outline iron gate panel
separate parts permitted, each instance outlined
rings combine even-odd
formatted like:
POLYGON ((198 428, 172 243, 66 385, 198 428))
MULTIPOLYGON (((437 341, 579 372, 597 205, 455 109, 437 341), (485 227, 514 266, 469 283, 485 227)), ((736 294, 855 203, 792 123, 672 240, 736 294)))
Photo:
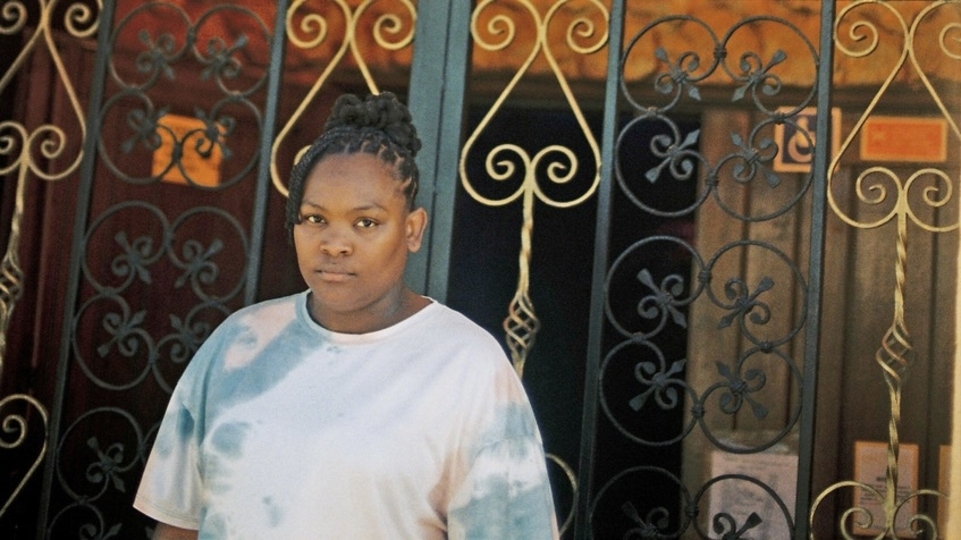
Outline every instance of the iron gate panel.
POLYGON ((259 264, 265 193, 257 179, 263 141, 270 140, 271 127, 265 125, 269 71, 248 67, 269 65, 274 13, 237 5, 183 6, 168 3, 120 4, 104 9, 101 20, 114 23, 100 28, 99 59, 103 78, 94 80, 95 93, 91 100, 91 124, 77 203, 71 286, 65 302, 64 338, 51 424, 52 451, 48 455, 39 523, 45 537, 136 535, 135 529, 147 530, 147 521, 127 509, 165 401, 180 371, 215 325, 251 298, 257 281, 248 281, 249 269, 259 264), (223 25, 224 17, 239 24, 223 25))
MULTIPOLYGON (((801 262, 812 252, 811 268, 818 268, 820 247, 801 244, 776 232, 798 228, 809 208, 814 168, 799 176, 775 171, 772 163, 779 147, 772 132, 776 126, 790 126, 813 148, 813 128, 799 126, 795 118, 810 105, 827 110, 827 92, 820 93, 817 46, 788 20, 762 13, 720 28, 705 18, 682 14, 661 16, 635 30, 625 26, 624 47, 617 62, 618 97, 629 119, 615 126, 609 114, 605 130, 610 133, 609 211, 600 213, 610 252, 596 252, 595 287, 592 343, 598 347, 585 402, 597 408, 595 430, 584 429, 582 467, 591 469, 590 491, 581 494, 582 534, 610 537, 662 538, 732 536, 805 537, 804 519, 795 520, 795 483, 758 473, 763 459, 788 460, 780 467, 806 477, 809 465, 796 459, 810 450, 798 446, 798 430, 809 432, 812 414, 801 424, 803 395, 812 392, 816 347, 798 345, 817 329, 808 325, 809 309, 819 307, 816 298, 808 297, 820 284, 809 279, 801 262), (700 102, 713 84, 731 93, 727 101, 743 104, 740 114, 703 116, 700 125, 683 126, 685 104, 700 102), (738 36, 766 25, 778 26, 777 35, 800 42, 798 59, 780 51, 746 48, 738 36), (804 73, 809 90, 795 95, 782 95, 781 72, 804 73), (638 82, 630 80, 631 63, 644 63, 657 59, 638 82), (667 31, 685 36, 684 41, 663 39, 667 31), (743 497, 753 501, 747 508, 734 504, 743 497), (628 233, 622 224, 641 223, 628 233)), ((812 228, 821 229, 821 214, 813 214, 812 228)), ((796 507, 805 516, 804 496, 796 507)))

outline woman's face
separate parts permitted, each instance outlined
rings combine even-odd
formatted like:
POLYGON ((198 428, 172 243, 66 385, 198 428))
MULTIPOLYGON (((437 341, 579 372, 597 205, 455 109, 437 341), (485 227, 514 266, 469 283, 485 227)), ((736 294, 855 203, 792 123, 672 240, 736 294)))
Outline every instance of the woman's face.
POLYGON ((373 154, 360 153, 347 155, 327 155, 318 162, 306 180, 300 211, 300 222, 293 227, 293 235, 299 268, 312 293, 309 305, 311 314, 321 325, 333 331, 359 333, 379 329, 391 324, 394 313, 401 307, 405 289, 403 276, 408 254, 419 250, 426 221, 423 209, 409 210, 401 182, 394 177, 390 167, 373 154))

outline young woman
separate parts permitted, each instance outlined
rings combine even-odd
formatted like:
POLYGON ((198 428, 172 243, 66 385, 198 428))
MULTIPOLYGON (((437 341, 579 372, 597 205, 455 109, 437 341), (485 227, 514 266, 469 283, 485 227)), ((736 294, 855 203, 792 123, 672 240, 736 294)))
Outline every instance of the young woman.
POLYGON ((173 393, 136 498, 134 506, 160 522, 153 538, 282 539, 550 539, 558 536, 540 436, 525 392, 497 341, 464 316, 409 289, 402 280, 408 254, 419 250, 428 216, 413 204, 419 180, 414 158, 421 145, 407 110, 392 94, 384 93, 363 100, 349 94, 338 99, 323 132, 292 171, 286 219, 308 291, 241 309, 220 325, 195 355, 173 393))

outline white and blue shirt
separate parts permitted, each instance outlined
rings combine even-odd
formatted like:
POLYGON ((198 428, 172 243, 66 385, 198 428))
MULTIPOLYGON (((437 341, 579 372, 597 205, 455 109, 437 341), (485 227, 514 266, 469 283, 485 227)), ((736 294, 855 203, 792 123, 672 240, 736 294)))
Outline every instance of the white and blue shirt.
POLYGON ((330 333, 308 317, 306 292, 241 309, 221 324, 195 355, 172 395, 136 497, 135 507, 161 522, 198 531, 200 539, 465 539, 530 540, 558 538, 542 442, 530 405, 521 384, 499 344, 488 333, 457 312, 435 302, 395 326, 365 334, 330 333))

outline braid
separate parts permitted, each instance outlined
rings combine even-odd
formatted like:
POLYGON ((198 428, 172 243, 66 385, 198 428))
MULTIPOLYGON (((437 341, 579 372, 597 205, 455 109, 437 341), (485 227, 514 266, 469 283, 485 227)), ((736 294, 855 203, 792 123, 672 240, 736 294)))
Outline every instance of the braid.
POLYGON ((408 109, 390 91, 374 95, 369 95, 363 101, 355 95, 345 94, 338 98, 320 136, 314 142, 292 169, 288 188, 289 192, 286 211, 286 227, 292 236, 293 226, 300 222, 300 211, 306 180, 316 164, 326 155, 367 153, 378 157, 393 168, 396 178, 403 183, 403 191, 410 209, 414 208, 419 182, 419 172, 414 159, 422 145, 408 109))

